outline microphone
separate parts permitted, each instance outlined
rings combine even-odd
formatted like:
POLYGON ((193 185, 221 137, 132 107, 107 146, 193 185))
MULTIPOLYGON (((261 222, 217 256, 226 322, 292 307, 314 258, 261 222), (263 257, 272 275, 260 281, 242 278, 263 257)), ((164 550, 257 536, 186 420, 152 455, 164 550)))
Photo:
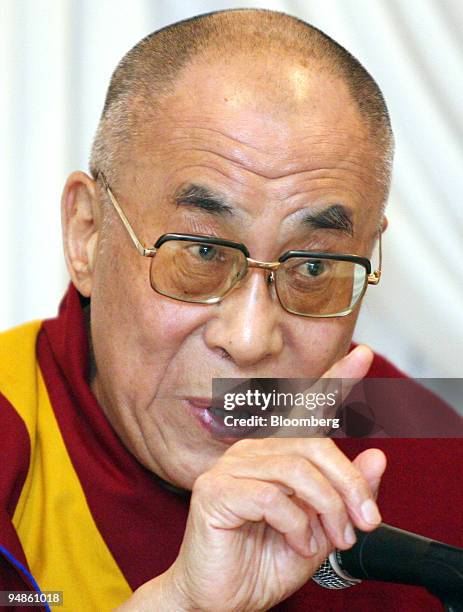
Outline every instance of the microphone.
POLYGON ((463 610, 463 549, 455 547, 396 528, 383 523, 378 528, 371 532, 356 530, 357 542, 351 549, 344 551, 336 550, 328 557, 313 576, 313 580, 322 587, 330 589, 338 589, 352 586, 365 579, 421 586, 440 599, 446 604, 447 610, 458 611, 463 610))

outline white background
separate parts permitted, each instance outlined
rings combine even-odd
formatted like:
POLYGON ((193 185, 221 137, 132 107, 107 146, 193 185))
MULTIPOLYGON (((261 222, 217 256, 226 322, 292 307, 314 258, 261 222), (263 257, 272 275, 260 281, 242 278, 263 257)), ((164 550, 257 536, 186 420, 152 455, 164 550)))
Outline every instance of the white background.
POLYGON ((463 5, 460 0, 325 0, 245 2, 142 0, 0 0, 0 310, 0 330, 30 319, 53 316, 68 281, 62 254, 59 209, 60 192, 68 173, 77 168, 86 170, 89 151, 111 72, 124 53, 147 33, 174 21, 203 12, 223 8, 252 6, 286 11, 313 23, 347 47, 371 72, 382 88, 390 109, 397 142, 394 182, 388 210, 390 225, 384 239, 384 273, 380 286, 369 290, 355 338, 367 342, 415 377, 463 377, 463 5))

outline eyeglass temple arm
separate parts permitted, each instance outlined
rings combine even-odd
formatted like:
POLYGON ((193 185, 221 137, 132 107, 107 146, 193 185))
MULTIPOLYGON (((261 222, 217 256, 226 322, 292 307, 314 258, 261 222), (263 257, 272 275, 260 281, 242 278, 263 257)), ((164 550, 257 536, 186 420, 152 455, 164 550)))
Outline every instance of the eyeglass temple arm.
POLYGON ((380 229, 378 233, 379 249, 379 265, 377 269, 368 275, 368 284, 377 285, 380 281, 382 270, 382 232, 380 229))
POLYGON ((144 256, 151 257, 155 255, 157 249, 151 248, 147 248, 140 242, 123 210, 120 206, 110 188, 105 176, 102 172, 99 172, 97 177, 101 178, 102 182, 110 200, 119 216, 138 252, 144 256))

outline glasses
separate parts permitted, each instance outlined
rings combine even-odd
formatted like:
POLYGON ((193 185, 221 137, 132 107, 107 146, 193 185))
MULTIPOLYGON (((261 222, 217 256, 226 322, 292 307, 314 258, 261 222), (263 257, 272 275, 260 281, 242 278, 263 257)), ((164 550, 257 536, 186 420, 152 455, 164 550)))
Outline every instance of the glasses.
POLYGON ((273 285, 281 306, 289 313, 309 317, 324 318, 346 316, 353 311, 365 293, 368 284, 377 285, 380 281, 382 260, 381 235, 379 231, 379 268, 372 273, 370 259, 354 255, 292 250, 285 252, 276 262, 265 262, 252 259, 245 244, 210 236, 173 233, 161 235, 152 247, 146 247, 140 242, 121 207, 114 196, 104 175, 100 172, 97 177, 101 179, 108 196, 139 253, 151 258, 150 283, 153 290, 162 295, 185 302, 211 304, 221 302, 245 277, 249 268, 258 268, 268 272, 268 285, 273 285))

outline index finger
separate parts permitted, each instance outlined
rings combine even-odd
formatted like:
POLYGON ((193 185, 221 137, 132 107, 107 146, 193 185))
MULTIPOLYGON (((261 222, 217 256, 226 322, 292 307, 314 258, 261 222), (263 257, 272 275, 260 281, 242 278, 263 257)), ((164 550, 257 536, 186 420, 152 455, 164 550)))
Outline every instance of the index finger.
POLYGON ((375 495, 361 471, 348 459, 330 438, 266 438, 262 440, 243 440, 230 447, 226 454, 247 456, 266 455, 298 455, 311 462, 331 484, 341 497, 353 522, 360 529, 368 531, 378 526, 381 521, 381 516, 375 500, 375 495))

